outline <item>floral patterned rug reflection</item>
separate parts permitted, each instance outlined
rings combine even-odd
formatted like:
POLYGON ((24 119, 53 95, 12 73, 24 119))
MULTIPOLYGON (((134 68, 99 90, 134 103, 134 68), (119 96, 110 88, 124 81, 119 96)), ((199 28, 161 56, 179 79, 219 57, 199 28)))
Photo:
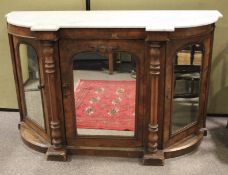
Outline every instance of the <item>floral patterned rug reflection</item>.
POLYGON ((76 115, 76 120, 77 128, 103 129, 110 130, 119 130, 134 131, 135 125, 135 103, 136 85, 136 81, 120 81, 98 80, 79 80, 76 86, 74 91, 76 115))

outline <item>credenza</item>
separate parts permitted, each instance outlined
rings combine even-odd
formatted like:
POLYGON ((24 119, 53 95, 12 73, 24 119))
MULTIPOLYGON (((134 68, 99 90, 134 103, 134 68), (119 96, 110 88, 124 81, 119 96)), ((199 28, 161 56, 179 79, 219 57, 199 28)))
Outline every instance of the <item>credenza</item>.
POLYGON ((6 15, 8 32, 17 96, 21 119, 19 125, 20 134, 25 144, 38 151, 46 153, 47 160, 54 160, 67 161, 67 155, 73 154, 130 157, 141 157, 144 165, 164 165, 164 159, 179 156, 190 152, 196 148, 207 133, 205 119, 206 115, 212 52, 215 24, 222 15, 217 11, 149 11, 24 11, 12 12, 6 15))

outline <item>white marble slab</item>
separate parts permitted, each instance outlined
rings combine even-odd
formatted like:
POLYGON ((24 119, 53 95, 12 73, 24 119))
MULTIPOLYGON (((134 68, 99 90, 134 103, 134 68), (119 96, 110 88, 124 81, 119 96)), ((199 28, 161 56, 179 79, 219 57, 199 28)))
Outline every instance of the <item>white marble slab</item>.
POLYGON ((222 15, 219 11, 213 10, 181 10, 169 11, 165 10, 155 11, 146 10, 144 11, 19 11, 8 13, 6 17, 8 23, 13 25, 30 28, 33 31, 56 31, 61 28, 145 28, 146 31, 175 31, 176 28, 186 28, 193 27, 202 26, 210 24, 217 22, 218 19, 222 17, 222 15))

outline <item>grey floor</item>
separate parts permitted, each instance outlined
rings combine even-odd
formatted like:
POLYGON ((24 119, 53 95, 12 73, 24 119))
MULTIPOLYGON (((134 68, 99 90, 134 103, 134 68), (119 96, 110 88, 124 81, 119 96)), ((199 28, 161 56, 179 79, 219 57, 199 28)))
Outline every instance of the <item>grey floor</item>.
POLYGON ((165 160, 165 166, 161 167, 145 166, 141 165, 141 159, 129 158, 100 157, 84 156, 72 156, 70 161, 66 162, 58 162, 46 161, 44 154, 36 152, 32 150, 23 144, 20 138, 17 126, 19 119, 19 114, 14 112, 0 112, 0 138, 1 142, 0 149, 0 175, 104 175, 124 175, 128 174, 135 175, 207 175, 228 175, 228 129, 225 128, 227 118, 214 118, 212 117, 208 118, 207 123, 209 130, 208 136, 205 137, 198 149, 191 153, 186 155, 171 159, 165 160))

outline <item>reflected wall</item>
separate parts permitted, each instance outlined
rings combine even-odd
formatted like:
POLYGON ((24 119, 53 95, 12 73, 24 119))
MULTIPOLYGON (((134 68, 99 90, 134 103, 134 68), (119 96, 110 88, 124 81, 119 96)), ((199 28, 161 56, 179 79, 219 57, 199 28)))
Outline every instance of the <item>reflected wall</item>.
POLYGON ((44 86, 40 84, 39 76, 40 78, 39 71, 38 58, 36 52, 30 45, 24 44, 20 44, 19 47, 19 54, 21 66, 21 71, 23 83, 24 96, 25 100, 26 110, 26 117, 34 122, 38 125, 43 128, 45 128, 44 121, 44 117, 43 110, 41 93, 40 91, 42 87, 44 86))
POLYGON ((176 56, 174 59, 174 65, 173 82, 174 90, 173 99, 172 122, 172 133, 174 133, 188 125, 193 123, 197 121, 199 113, 199 97, 200 89, 201 71, 203 55, 203 49, 202 45, 198 44, 194 44, 186 47, 177 52, 176 56))

